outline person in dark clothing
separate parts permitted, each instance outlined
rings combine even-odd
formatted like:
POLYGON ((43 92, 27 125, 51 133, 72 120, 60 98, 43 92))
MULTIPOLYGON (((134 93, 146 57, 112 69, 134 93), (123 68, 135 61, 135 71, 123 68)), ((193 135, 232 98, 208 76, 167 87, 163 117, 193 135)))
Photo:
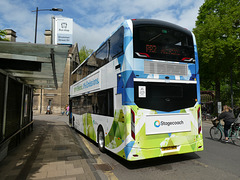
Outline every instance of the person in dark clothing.
POLYGON ((235 120, 235 118, 231 108, 229 106, 225 105, 223 108, 223 110, 221 114, 220 114, 218 118, 219 120, 223 119, 224 123, 224 129, 225 141, 228 142, 228 130, 230 129, 231 125, 235 120))

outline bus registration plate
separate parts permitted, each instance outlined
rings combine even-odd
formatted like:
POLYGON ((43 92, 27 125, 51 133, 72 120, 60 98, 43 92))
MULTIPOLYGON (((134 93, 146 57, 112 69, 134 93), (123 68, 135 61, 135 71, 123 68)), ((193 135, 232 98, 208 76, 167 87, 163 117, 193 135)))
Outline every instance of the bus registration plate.
POLYGON ((163 151, 176 150, 177 150, 177 146, 170 146, 168 147, 162 147, 161 150, 163 151))

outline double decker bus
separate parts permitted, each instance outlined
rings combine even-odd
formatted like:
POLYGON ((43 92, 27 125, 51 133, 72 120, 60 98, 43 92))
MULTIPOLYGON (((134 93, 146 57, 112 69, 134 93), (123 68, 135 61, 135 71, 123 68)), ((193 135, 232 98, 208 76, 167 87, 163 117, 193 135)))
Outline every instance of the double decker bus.
POLYGON ((203 150, 200 92, 198 56, 197 52, 196 41, 193 33, 186 29, 164 21, 145 19, 133 19, 124 21, 114 33, 110 36, 81 64, 71 74, 77 74, 80 80, 70 86, 70 97, 72 126, 79 131, 98 143, 99 148, 103 153, 106 149, 125 159, 131 161, 199 151, 203 150))

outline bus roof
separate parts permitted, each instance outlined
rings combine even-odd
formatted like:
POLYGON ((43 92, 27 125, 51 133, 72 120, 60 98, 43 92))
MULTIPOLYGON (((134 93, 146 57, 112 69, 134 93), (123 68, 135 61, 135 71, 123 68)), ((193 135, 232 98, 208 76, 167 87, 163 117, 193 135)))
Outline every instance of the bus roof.
MULTIPOLYGON (((182 32, 191 36, 192 35, 190 30, 187 29, 182 27, 165 21, 153 19, 131 19, 133 23, 133 26, 144 26, 148 25, 151 26, 155 25, 159 26, 176 30, 182 32)), ((74 74, 91 55, 97 51, 96 49, 95 51, 86 58, 75 70, 73 70, 71 74, 74 74)), ((99 48, 106 42, 108 38, 110 38, 113 33, 109 36, 108 36, 106 40, 102 42, 99 48)), ((127 20, 126 20, 123 22, 131 20, 129 19, 127 20)), ((125 23, 122 23, 118 28, 122 25, 125 23)), ((116 31, 115 29, 114 33, 116 31)))
POLYGON ((180 26, 164 21, 160 20, 152 19, 132 19, 133 25, 134 26, 147 26, 145 25, 149 26, 156 25, 167 28, 175 29, 175 30, 183 32, 183 33, 191 35, 191 31, 186 28, 184 28, 180 26))

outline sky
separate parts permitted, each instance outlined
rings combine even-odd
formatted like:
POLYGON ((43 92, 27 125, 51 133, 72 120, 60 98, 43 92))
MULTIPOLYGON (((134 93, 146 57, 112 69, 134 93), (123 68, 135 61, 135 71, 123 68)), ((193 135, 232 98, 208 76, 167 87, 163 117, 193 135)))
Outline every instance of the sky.
POLYGON ((95 50, 114 30, 126 19, 157 19, 170 22, 191 30, 195 27, 195 22, 197 19, 199 9, 204 2, 204 0, 120 0, 42 0, 0 0, 0 29, 11 29, 15 31, 17 36, 16 42, 27 42, 34 43, 36 13, 31 11, 35 11, 37 6, 40 9, 62 8, 64 12, 44 11, 39 11, 38 16, 37 43, 43 44, 45 40, 44 35, 45 30, 51 29, 51 16, 59 17, 73 18, 73 43, 78 43, 79 50, 84 44, 89 49, 95 50))

